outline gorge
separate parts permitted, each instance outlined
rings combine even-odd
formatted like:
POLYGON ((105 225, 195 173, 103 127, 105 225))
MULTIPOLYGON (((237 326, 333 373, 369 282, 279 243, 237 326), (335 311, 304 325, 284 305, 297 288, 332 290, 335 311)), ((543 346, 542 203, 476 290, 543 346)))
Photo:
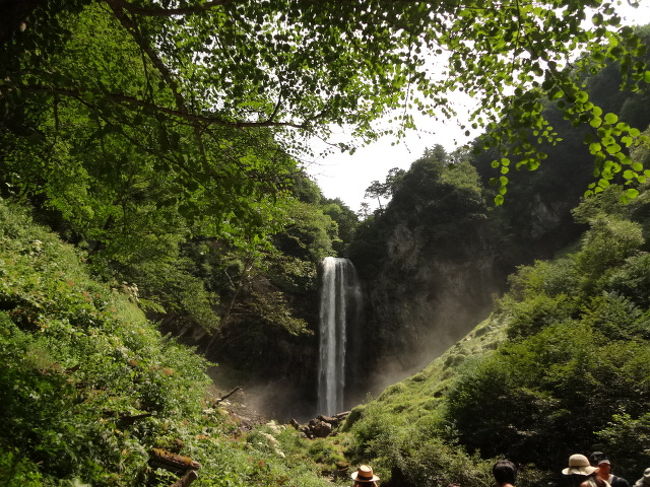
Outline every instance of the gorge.
MULTIPOLYGON (((629 27, 610 1, 471 2, 315 1, 77 0, 0 0, 0 484, 8 487, 187 487, 344 487, 359 464, 371 465, 385 487, 489 487, 494 459, 508 457, 522 466, 519 487, 556 486, 569 453, 606 450, 619 472, 632 481, 650 464, 650 45, 650 27, 629 27), (354 212, 342 199, 325 195, 313 177, 328 150, 350 153, 390 133, 398 144, 423 114, 454 125, 454 101, 467 95, 477 98, 469 127, 457 125, 472 142, 460 148, 425 124, 405 160, 367 188, 366 197, 381 204, 354 212)), ((350 170, 337 183, 356 178, 350 170)))

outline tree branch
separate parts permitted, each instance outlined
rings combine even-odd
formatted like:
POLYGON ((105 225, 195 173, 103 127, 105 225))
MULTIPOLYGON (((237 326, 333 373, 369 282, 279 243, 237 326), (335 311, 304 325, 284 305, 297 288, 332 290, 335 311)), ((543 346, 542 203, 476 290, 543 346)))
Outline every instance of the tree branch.
POLYGON ((227 4, 231 0, 215 0, 206 2, 200 5, 174 8, 166 8, 150 6, 151 7, 141 7, 122 0, 112 0, 112 3, 134 14, 148 16, 166 17, 176 15, 183 15, 194 14, 206 11, 219 6, 227 4))
MULTIPOLYGON (((102 93, 102 96, 112 101, 163 113, 175 117, 185 120, 191 125, 198 123, 236 128, 279 127, 287 127, 299 129, 304 129, 309 128, 309 124, 305 123, 281 122, 276 122, 270 119, 257 122, 239 121, 228 121, 211 114, 197 114, 189 112, 185 108, 179 109, 170 108, 136 98, 136 97, 119 93, 102 93)), ((99 107, 88 102, 84 97, 84 93, 78 90, 37 85, 22 85, 19 89, 31 91, 49 92, 69 97, 76 99, 91 108, 96 109, 99 107)))
POLYGON ((153 48, 148 43, 141 34, 137 24, 129 17, 125 14, 123 6, 124 2, 121 0, 105 0, 113 12, 115 16, 127 32, 129 32, 137 44, 148 56, 174 94, 177 106, 180 109, 186 110, 186 106, 185 101, 181 93, 177 82, 169 69, 157 55, 153 48))
POLYGON ((240 388, 242 387, 238 386, 236 387, 228 393, 220 398, 214 402, 215 405, 220 403, 227 399, 227 398, 231 396, 238 391, 242 389, 240 388))

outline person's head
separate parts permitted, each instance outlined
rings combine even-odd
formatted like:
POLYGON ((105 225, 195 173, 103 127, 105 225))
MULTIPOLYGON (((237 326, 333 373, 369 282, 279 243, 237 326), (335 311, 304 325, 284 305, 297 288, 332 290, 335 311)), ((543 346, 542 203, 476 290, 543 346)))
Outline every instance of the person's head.
POLYGON ((598 470, 598 467, 590 465, 588 458, 581 454, 574 454, 569 457, 568 466, 562 470, 562 474, 566 476, 570 476, 571 483, 574 485, 578 485, 583 482, 577 482, 581 479, 584 480, 598 470))
POLYGON ((592 466, 598 466, 599 463, 601 459, 606 458, 606 455, 601 451, 593 451, 589 456, 589 461, 592 466))
POLYGON ((517 472, 517 468, 515 464, 509 460, 500 460, 495 463, 492 469, 492 472, 496 481, 498 485, 507 484, 515 484, 516 480, 517 472))
POLYGON ((352 474, 351 477, 354 481, 354 486, 368 487, 376 484, 377 481, 380 480, 378 476, 374 475, 373 471, 371 467, 367 465, 362 465, 358 467, 357 471, 352 474))
POLYGON ((612 468, 610 460, 606 458, 602 458, 598 461, 597 465, 598 469, 598 475, 603 478, 607 478, 610 475, 612 468))

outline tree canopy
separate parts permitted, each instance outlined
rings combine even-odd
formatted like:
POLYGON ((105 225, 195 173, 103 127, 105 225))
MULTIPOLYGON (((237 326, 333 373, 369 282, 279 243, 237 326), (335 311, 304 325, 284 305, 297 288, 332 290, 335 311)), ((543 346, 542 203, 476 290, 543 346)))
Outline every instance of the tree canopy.
MULTIPOLYGON (((298 134, 328 137, 331 124, 346 124, 353 139, 369 141, 385 132, 402 133, 413 125, 414 109, 439 118, 453 117, 453 93, 466 92, 476 99, 479 107, 471 116, 471 126, 491 129, 488 145, 504 147, 504 156, 495 163, 502 173, 497 181, 505 194, 510 163, 534 169, 545 156, 530 139, 554 140, 559 136, 544 117, 542 99, 563 101, 563 115, 574 122, 591 124, 596 132, 590 140, 596 160, 597 176, 608 181, 623 167, 642 178, 644 169, 630 159, 623 148, 631 146, 640 133, 590 101, 579 75, 616 59, 622 64, 626 83, 650 82, 650 73, 639 57, 643 47, 629 27, 622 27, 613 2, 563 0, 492 2, 446 0, 417 2, 378 0, 342 3, 282 0, 270 2, 195 1, 154 2, 117 0, 60 2, 41 1, 1 49, 1 105, 9 121, 31 114, 21 111, 26 101, 37 100, 39 106, 52 106, 58 100, 71 100, 98 116, 113 118, 118 125, 138 126, 142 116, 153 116, 165 129, 146 147, 201 184, 213 177, 206 166, 206 144, 213 142, 217 150, 228 153, 234 143, 224 144, 223 139, 238 139, 238 144, 269 149, 267 138, 257 135, 266 128, 284 152, 297 154, 306 149, 298 134), (89 59, 80 41, 78 16, 93 14, 87 25, 98 27, 87 38, 101 37, 112 56, 89 59), (187 131, 187 141, 168 136, 169 125, 187 131), (388 128, 379 128, 373 122, 388 114, 395 114, 388 128), (575 60, 575 52, 592 51, 589 61, 575 60), (174 157, 188 152, 188 145, 195 146, 196 156, 174 157), (133 51, 130 63, 120 56, 124 49, 133 51), (432 68, 434 60, 444 60, 442 70, 432 68), (66 63, 57 55, 64 48, 66 63)), ((341 148, 350 149, 352 140, 337 143, 341 148)))

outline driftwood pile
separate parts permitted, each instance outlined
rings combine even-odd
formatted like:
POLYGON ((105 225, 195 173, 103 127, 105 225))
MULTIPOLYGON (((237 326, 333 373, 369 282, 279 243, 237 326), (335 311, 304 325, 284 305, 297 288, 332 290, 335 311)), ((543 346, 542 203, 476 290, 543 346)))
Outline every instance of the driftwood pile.
POLYGON ((349 411, 345 412, 339 413, 334 416, 328 416, 320 415, 317 417, 312 419, 306 424, 300 424, 294 419, 290 419, 290 424, 296 429, 304 434, 308 439, 323 438, 332 435, 336 429, 350 413, 349 411))

